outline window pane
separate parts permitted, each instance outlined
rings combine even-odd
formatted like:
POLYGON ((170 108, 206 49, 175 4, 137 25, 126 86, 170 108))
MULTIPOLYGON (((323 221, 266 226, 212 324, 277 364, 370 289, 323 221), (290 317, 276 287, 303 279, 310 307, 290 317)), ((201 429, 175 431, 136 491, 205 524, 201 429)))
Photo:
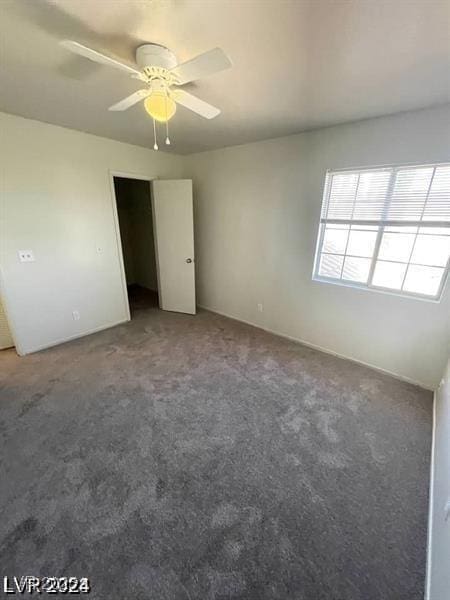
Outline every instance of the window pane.
POLYGON ((412 263, 416 263, 435 266, 446 266, 450 252, 450 236, 425 235, 419 234, 417 238, 411 260, 412 263))
POLYGON ((379 227, 378 225, 361 225, 357 224, 359 225, 351 225, 351 229, 353 230, 372 231, 378 231, 379 227))
POLYGON ((361 173, 357 189, 357 193, 353 213, 353 219, 360 220, 379 220, 382 216, 386 194, 387 194, 391 174, 389 170, 378 170, 374 171, 361 173))
POLYGON ((336 228, 327 224, 325 231, 323 243, 323 251, 333 253, 344 253, 345 251, 348 236, 349 226, 342 228, 336 228))
POLYGON ((340 279, 340 277, 343 261, 343 257, 330 254, 322 254, 320 264, 319 271, 319 275, 326 277, 330 277, 340 279))
POLYGON ((424 221, 436 220, 441 221, 450 221, 450 165, 443 165, 436 167, 435 172, 428 197, 423 217, 424 221))
POLYGON ((444 268, 425 267, 414 265, 410 265, 404 282, 403 290, 405 291, 435 296, 438 292, 442 277, 444 273, 444 268))
POLYGON ((327 209, 325 209, 323 216, 332 219, 350 219, 352 214, 356 191, 359 178, 359 174, 355 173, 337 173, 332 175, 330 192, 327 209))
POLYGON ((420 219, 425 206, 425 204, 434 169, 433 167, 413 167, 398 170, 396 176, 390 204, 388 210, 388 218, 394 220, 415 220, 420 219))
POLYGON ((427 226, 429 227, 420 227, 419 232, 421 234, 437 235, 450 236, 450 227, 433 227, 427 226))
POLYGON ((382 239, 379 252, 379 258, 387 260, 400 261, 408 261, 411 253, 414 241, 415 235, 407 233, 383 233, 382 239))
POLYGON ((342 277, 344 279, 361 283, 366 283, 369 275, 371 260, 366 258, 362 258, 346 257, 343 270, 342 277))
POLYGON ((373 285, 393 289, 401 289, 407 265, 405 264, 391 262, 377 261, 372 281, 373 285))
POLYGON ((395 226, 387 226, 384 228, 384 232, 389 233, 417 233, 418 227, 416 226, 407 226, 397 225, 395 226))
POLYGON ((370 231, 361 231, 351 230, 346 254, 351 255, 365 257, 372 257, 374 249, 377 233, 370 231))

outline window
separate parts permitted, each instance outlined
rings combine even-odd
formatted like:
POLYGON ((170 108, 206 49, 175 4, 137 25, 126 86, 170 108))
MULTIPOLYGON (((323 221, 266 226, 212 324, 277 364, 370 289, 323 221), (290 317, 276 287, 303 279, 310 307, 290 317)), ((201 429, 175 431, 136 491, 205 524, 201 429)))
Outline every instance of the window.
POLYGON ((334 171, 327 172, 313 279, 381 290, 439 300, 449 270, 450 254, 450 163, 424 166, 406 166, 334 171))

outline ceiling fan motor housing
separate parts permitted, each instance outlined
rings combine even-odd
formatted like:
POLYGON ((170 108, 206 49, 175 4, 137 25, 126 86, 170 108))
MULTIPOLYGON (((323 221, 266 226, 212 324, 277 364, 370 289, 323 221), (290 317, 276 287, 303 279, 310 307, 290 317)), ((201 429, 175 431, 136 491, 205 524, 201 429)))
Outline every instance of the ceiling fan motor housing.
POLYGON ((157 67, 169 70, 173 68, 177 65, 177 60, 175 55, 167 48, 163 46, 155 44, 145 44, 138 47, 136 51, 136 63, 143 71, 145 67, 157 67))

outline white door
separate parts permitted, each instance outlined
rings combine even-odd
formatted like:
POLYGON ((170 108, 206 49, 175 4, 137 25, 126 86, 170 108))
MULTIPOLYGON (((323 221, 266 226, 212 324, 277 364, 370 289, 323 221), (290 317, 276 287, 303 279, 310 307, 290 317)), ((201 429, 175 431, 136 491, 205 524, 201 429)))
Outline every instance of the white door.
POLYGON ((158 281, 159 303, 161 309, 192 314, 196 314, 194 251, 192 180, 153 180, 152 185, 152 208, 158 281))

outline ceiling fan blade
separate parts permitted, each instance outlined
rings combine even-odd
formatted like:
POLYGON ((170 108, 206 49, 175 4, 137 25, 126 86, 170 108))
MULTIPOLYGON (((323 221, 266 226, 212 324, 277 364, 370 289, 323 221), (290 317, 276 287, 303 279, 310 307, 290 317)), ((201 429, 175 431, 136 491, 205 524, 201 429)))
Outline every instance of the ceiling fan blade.
POLYGON ((191 81, 202 78, 228 68, 233 64, 221 48, 215 48, 183 63, 173 68, 170 72, 176 76, 178 85, 182 85, 191 81))
POLYGON ((138 103, 140 101, 149 95, 150 95, 151 91, 150 89, 141 89, 127 97, 115 104, 109 107, 108 111, 123 111, 138 103))
POLYGON ((132 75, 141 75, 139 70, 121 62, 100 53, 75 41, 68 40, 64 40, 60 42, 63 47, 76 54, 95 62, 109 66, 111 66, 126 72, 132 75))
POLYGON ((184 90, 178 89, 170 92, 170 96, 178 103, 199 115, 207 119, 211 119, 219 115, 221 111, 217 108, 191 94, 184 90))

